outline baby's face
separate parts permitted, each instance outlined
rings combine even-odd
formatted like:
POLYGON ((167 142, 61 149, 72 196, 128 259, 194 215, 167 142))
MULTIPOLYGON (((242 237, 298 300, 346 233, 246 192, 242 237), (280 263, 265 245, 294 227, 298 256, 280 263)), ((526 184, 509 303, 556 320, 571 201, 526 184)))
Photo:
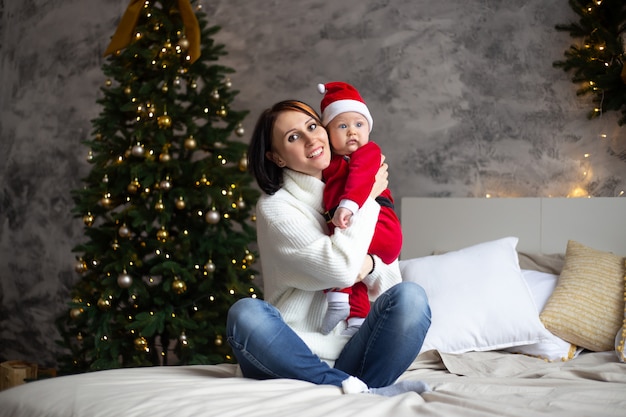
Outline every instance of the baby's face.
POLYGON ((346 112, 338 115, 328 123, 327 128, 334 153, 341 155, 349 155, 357 149, 365 144, 369 142, 369 124, 366 118, 361 114, 357 112, 346 112))

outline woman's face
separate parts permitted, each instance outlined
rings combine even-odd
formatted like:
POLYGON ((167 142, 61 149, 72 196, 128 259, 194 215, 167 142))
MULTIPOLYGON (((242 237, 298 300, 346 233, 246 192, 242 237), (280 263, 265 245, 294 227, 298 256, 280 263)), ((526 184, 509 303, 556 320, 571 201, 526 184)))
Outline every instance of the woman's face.
POLYGON ((266 153, 266 157, 281 167, 287 167, 293 170, 322 179, 322 171, 329 166, 331 154, 327 132, 315 119, 304 113, 297 111, 284 111, 277 118, 274 125, 272 140, 272 150, 266 153))

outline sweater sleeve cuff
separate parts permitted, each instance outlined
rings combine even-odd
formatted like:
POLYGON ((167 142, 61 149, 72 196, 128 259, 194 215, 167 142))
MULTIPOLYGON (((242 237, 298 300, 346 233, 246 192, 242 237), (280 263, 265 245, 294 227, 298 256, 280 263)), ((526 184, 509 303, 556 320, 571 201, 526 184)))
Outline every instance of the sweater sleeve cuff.
MULTIPOLYGON (((368 288, 372 287, 376 280, 375 276, 376 274, 376 268, 374 267, 370 274, 367 275, 362 281, 368 288)), ((371 254, 368 255, 373 257, 372 258, 373 261, 375 266, 379 261, 380 263, 380 259, 375 258, 375 255, 371 254)))
POLYGON ((345 200, 341 200, 338 206, 340 207, 349 209, 354 215, 358 212, 359 208, 358 204, 352 200, 344 199, 345 200))

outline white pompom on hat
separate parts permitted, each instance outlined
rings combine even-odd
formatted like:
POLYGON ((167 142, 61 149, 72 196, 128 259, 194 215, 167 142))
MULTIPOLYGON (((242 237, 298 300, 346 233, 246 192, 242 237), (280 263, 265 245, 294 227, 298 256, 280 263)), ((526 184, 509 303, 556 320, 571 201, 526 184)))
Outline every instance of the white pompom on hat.
POLYGON ((357 90, 351 85, 344 82, 330 82, 325 84, 318 84, 318 91, 324 95, 320 107, 322 114, 322 122, 325 126, 338 115, 345 112, 356 112, 361 114, 367 119, 370 132, 373 126, 373 119, 364 101, 357 90))

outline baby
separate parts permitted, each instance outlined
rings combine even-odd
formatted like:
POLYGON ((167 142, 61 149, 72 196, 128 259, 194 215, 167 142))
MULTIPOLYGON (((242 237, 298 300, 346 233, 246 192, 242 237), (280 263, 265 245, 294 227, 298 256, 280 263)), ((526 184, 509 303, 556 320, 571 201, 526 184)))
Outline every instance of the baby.
MULTIPOLYGON (((375 176, 382 162, 381 150, 377 144, 368 140, 373 126, 373 119, 363 99, 354 87, 344 82, 331 82, 318 85, 318 91, 325 96, 321 102, 322 121, 328 132, 333 153, 330 165, 322 174, 325 182, 324 197, 324 205, 331 235, 335 227, 344 228, 349 226, 352 215, 356 213, 369 196, 375 181, 375 176)), ((369 311, 370 305, 367 287, 360 281, 349 288, 326 290, 328 308, 322 324, 321 332, 328 335, 340 321, 348 319, 348 327, 342 334, 351 335, 357 332, 369 311)), ((402 234, 400 222, 394 210, 393 199, 390 192, 387 188, 376 200, 381 206, 378 222, 368 252, 375 266, 375 255, 387 264, 398 258, 402 244, 402 234)))

